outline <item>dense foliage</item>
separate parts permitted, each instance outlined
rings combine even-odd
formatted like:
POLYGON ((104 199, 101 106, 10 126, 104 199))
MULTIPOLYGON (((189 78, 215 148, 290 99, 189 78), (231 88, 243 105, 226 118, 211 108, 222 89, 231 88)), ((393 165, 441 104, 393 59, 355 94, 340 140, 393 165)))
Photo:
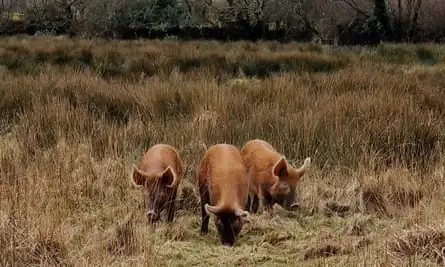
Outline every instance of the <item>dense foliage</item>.
POLYGON ((253 1, 227 0, 210 1, 206 0, 126 0, 122 1, 72 0, 55 0, 43 1, 10 0, 0 3, 0 11, 3 15, 0 21, 0 34, 16 34, 20 33, 37 34, 63 34, 120 38, 136 38, 140 37, 161 38, 172 36, 183 39, 255 40, 262 39, 285 41, 291 40, 304 41, 319 41, 324 43, 347 44, 375 44, 384 41, 408 42, 431 41, 443 41, 445 37, 445 2, 436 0, 341 0, 337 1, 305 0, 257 0, 253 1), (12 19, 17 12, 24 15, 17 19, 12 19))

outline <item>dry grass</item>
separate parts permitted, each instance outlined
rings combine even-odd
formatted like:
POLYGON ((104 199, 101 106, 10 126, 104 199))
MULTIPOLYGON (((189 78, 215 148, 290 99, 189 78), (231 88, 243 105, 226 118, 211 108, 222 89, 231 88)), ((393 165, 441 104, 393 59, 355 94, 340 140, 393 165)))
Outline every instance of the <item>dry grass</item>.
POLYGON ((81 266, 235 265, 335 265, 339 266, 409 264, 422 266, 436 263, 443 255, 442 231, 438 226, 445 215, 444 194, 445 88, 445 48, 438 46, 382 45, 376 49, 366 48, 338 49, 311 45, 267 43, 253 44, 245 42, 226 44, 211 42, 136 41, 130 42, 33 38, 9 38, 0 41, 0 263, 4 266, 52 265, 81 266), (293 213, 276 208, 273 214, 260 214, 249 217, 235 248, 221 247, 212 222, 207 238, 199 234, 200 219, 196 186, 196 167, 206 147, 223 141, 240 146, 253 137, 266 139, 298 166, 307 155, 313 158, 314 166, 298 188, 301 211, 293 213), (186 178, 180 202, 181 208, 173 224, 162 223, 150 228, 144 218, 141 193, 130 185, 129 178, 132 163, 137 163, 146 148, 161 141, 177 147, 187 167, 186 178), (432 237, 422 238, 418 226, 431 228, 432 237), (412 231, 407 237, 400 235, 401 231, 412 231))
POLYGON ((425 258, 430 259, 439 264, 444 264, 445 260, 445 233, 443 229, 437 228, 433 229, 431 228, 427 228, 423 229, 418 227, 406 233, 404 236, 396 236, 390 244, 390 248, 397 256, 425 258))

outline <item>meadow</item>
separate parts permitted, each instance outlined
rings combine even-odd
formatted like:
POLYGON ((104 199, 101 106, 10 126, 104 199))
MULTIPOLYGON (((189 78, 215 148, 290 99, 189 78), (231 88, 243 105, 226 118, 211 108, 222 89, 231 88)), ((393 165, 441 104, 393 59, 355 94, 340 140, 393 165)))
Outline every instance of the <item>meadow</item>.
POLYGON ((383 44, 373 47, 333 47, 311 44, 264 42, 221 43, 206 41, 115 41, 70 39, 61 37, 7 37, 0 41, 0 265, 5 266, 368 266, 432 266, 444 264, 445 255, 445 141, 445 47, 438 45, 383 44), (200 236, 200 217, 196 170, 205 148, 217 143, 230 143, 239 147, 254 137, 266 140, 298 167, 305 157, 312 157, 312 167, 299 184, 297 197, 301 206, 297 212, 288 212, 277 206, 271 214, 256 214, 249 217, 234 247, 221 246, 212 219, 208 236, 200 236), (185 181, 182 188, 180 208, 173 223, 147 224, 141 191, 133 187, 130 181, 131 164, 138 164, 146 148, 157 143, 167 143, 177 147, 186 167, 185 181))

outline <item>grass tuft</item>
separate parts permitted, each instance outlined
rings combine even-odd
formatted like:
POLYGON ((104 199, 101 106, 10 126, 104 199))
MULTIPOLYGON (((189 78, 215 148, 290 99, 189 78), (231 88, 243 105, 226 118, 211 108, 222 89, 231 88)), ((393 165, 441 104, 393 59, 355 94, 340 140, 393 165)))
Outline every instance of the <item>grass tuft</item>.
POLYGON ((343 249, 343 247, 338 244, 331 243, 329 244, 321 245, 313 247, 309 249, 305 252, 304 257, 305 260, 323 257, 329 257, 341 254, 343 249))
POLYGON ((445 248, 445 233, 442 229, 426 228, 420 228, 410 231, 401 235, 396 235, 393 239, 389 245, 390 250, 398 257, 411 257, 413 256, 432 260, 435 263, 440 265, 444 263, 445 257, 444 246, 445 248))
POLYGON ((436 52, 432 50, 427 48, 419 47, 416 51, 416 53, 420 61, 425 65, 434 65, 438 63, 439 61, 439 57, 436 52))
POLYGON ((118 255, 122 254, 127 256, 133 254, 137 252, 138 246, 137 240, 135 236, 134 226, 132 221, 134 212, 130 212, 124 219, 115 226, 111 235, 107 248, 110 254, 118 255))

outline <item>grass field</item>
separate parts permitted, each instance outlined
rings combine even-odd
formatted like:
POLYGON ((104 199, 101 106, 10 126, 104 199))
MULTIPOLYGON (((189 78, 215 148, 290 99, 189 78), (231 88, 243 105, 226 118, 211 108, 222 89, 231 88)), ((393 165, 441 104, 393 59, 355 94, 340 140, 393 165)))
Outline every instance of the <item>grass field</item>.
POLYGON ((434 45, 382 45, 372 48, 359 47, 334 49, 310 44, 188 42, 72 40, 59 37, 23 38, 13 37, 0 40, 0 266, 58 265, 67 266, 314 266, 328 265, 349 266, 432 266, 443 263, 445 258, 445 156, 445 47, 434 45), (298 189, 299 211, 292 213, 275 206, 274 213, 253 215, 247 221, 234 248, 221 246, 211 219, 209 236, 199 235, 200 216, 196 182, 196 168, 204 152, 202 144, 231 143, 241 147, 248 139, 261 138, 271 143, 297 167, 306 156, 314 161, 310 171, 303 179, 298 189), (172 224, 161 223, 152 227, 147 224, 141 192, 130 184, 131 163, 138 164, 146 148, 160 142, 175 145, 187 167, 180 211, 172 224))

